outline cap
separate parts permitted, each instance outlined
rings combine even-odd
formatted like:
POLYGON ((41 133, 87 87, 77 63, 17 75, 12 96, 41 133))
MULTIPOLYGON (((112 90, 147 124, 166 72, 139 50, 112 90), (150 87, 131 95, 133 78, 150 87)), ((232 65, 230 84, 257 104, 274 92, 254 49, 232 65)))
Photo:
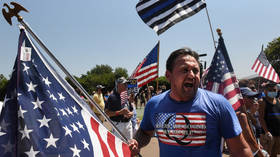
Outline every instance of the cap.
POLYGON ((96 88, 97 88, 101 89, 105 87, 101 85, 97 85, 96 88))
POLYGON ((116 81, 118 84, 123 84, 129 82, 123 77, 118 78, 116 81))
POLYGON ((240 89, 243 96, 252 97, 258 97, 259 95, 259 93, 257 92, 253 92, 250 88, 246 87, 241 87, 240 89))

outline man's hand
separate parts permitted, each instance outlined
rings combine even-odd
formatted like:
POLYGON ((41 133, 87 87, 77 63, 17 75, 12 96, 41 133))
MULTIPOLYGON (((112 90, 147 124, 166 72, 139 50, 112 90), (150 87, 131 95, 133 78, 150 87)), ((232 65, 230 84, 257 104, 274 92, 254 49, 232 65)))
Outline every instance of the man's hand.
POLYGON ((124 108, 118 111, 119 113, 119 115, 125 115, 129 113, 130 111, 126 108, 124 108))
POLYGON ((267 139, 271 141, 273 138, 272 134, 268 131, 268 132, 265 133, 266 140, 267 139))
POLYGON ((131 155, 132 157, 136 156, 140 153, 140 149, 138 147, 138 143, 135 139, 131 139, 130 141, 129 139, 129 147, 131 151, 131 155))
POLYGON ((124 114, 124 117, 129 118, 131 118, 133 116, 133 112, 128 112, 130 113, 124 114))

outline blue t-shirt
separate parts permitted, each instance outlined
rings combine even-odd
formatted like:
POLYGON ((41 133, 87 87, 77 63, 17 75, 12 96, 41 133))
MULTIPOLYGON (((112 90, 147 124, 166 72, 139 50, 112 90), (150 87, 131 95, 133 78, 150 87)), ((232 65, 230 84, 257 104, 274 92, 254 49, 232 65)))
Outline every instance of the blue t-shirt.
POLYGON ((225 139, 234 137, 240 134, 242 130, 236 115, 233 109, 227 100, 222 96, 199 88, 196 95, 192 100, 185 102, 178 102, 172 99, 169 95, 171 91, 167 91, 150 99, 145 108, 144 116, 140 126, 142 130, 148 131, 155 130, 158 137, 160 149, 160 156, 163 157, 177 156, 200 157, 210 156, 211 157, 221 157, 222 154, 220 150, 221 141, 221 137, 224 137, 225 139))

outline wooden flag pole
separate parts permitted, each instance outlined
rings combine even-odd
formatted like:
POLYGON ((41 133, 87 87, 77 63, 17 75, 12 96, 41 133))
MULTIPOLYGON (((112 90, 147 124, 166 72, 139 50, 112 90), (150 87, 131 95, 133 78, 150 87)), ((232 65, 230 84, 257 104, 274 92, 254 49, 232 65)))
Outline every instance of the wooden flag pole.
POLYGON ((128 140, 113 123, 110 119, 106 114, 92 98, 87 92, 80 84, 66 69, 51 52, 45 45, 32 30, 28 25, 18 13, 22 10, 28 12, 25 8, 21 6, 21 5, 14 2, 11 2, 11 3, 14 7, 12 10, 5 2, 4 6, 5 6, 8 8, 9 12, 3 11, 3 14, 5 18, 10 25, 12 25, 11 18, 14 16, 16 16, 18 20, 18 21, 31 35, 36 41, 45 51, 50 57, 61 69, 70 79, 75 85, 84 95, 90 102, 90 103, 94 105, 94 106, 99 112, 110 124, 127 144, 128 142, 128 140))

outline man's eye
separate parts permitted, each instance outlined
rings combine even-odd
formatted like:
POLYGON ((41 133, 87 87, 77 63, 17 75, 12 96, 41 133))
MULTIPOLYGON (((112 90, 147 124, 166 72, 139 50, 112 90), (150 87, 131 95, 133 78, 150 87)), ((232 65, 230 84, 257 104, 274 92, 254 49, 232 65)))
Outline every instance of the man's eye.
POLYGON ((183 71, 184 73, 188 73, 190 71, 188 69, 184 69, 183 71))
POLYGON ((192 70, 194 74, 196 74, 200 71, 198 69, 194 69, 192 70))

